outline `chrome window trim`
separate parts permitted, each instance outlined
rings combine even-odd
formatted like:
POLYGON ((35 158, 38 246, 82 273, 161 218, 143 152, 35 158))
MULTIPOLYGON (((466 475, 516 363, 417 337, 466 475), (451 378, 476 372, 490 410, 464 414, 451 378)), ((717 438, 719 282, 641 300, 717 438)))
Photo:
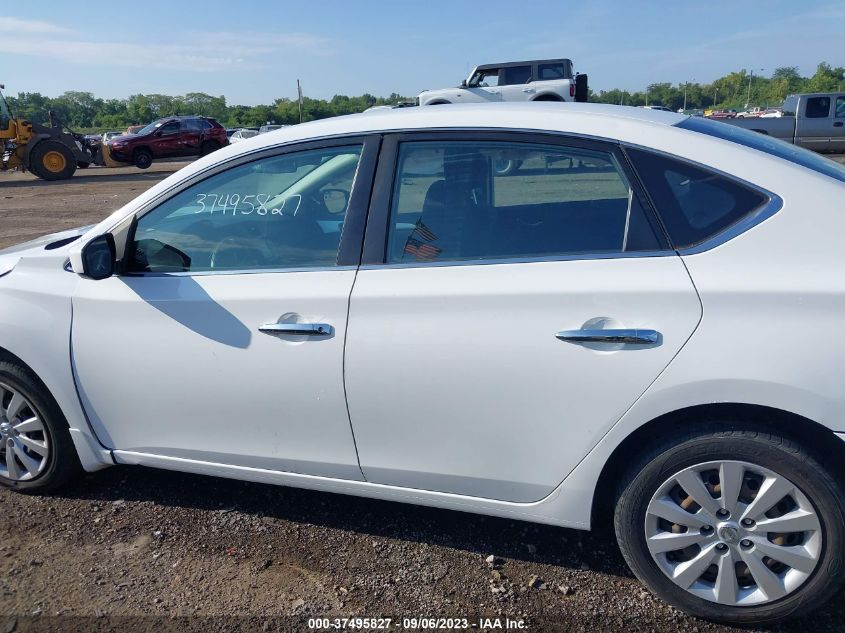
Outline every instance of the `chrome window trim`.
POLYGON ((778 213, 783 208, 783 200, 775 194, 766 191, 758 187, 754 189, 768 196, 768 201, 764 203, 732 225, 710 238, 698 244, 678 250, 679 254, 683 256, 700 254, 709 251, 722 245, 749 231, 778 213))
MULTIPOLYGON (((721 231, 698 243, 681 248, 676 248, 676 252, 680 255, 690 255, 699 254, 713 249, 727 242, 748 231, 776 214, 783 206, 783 201, 781 197, 762 187, 737 176, 718 169, 678 155, 634 143, 620 142, 623 152, 628 148, 656 154, 713 174, 759 193, 766 198, 761 204, 721 231)), ((652 199, 650 200, 654 213, 662 222, 660 210, 652 199)), ((626 153, 628 160, 637 176, 642 180, 634 163, 626 153)), ((651 199, 649 189, 643 185, 643 189, 651 199)), ((671 242, 671 236, 665 231, 667 236, 671 242)))
MULTIPOLYGON (((339 145, 346 140, 359 139, 362 145, 366 138, 391 134, 488 132, 493 133, 524 133, 611 143, 623 149, 634 148, 664 156, 716 174, 759 192, 768 198, 762 205, 719 233, 696 245, 675 250, 577 254, 524 258, 505 258, 478 260, 455 260, 439 262, 408 262, 389 264, 368 264, 359 266, 361 270, 400 268, 492 265, 613 259, 637 257, 660 257, 678 254, 682 256, 700 254, 718 247, 753 228, 776 214, 783 206, 783 199, 766 189, 718 169, 672 153, 618 139, 574 132, 532 128, 523 128, 447 126, 424 128, 398 128, 362 131, 292 140, 250 151, 212 165, 173 185, 134 211, 133 215, 138 219, 166 200, 200 181, 231 168, 266 157, 294 151, 300 146, 337 141, 339 145)), ((355 269, 354 266, 304 267, 287 268, 159 273, 135 273, 122 275, 128 277, 155 276, 203 276, 213 274, 250 274, 300 272, 312 272, 355 269)), ((660 218, 659 211, 651 200, 655 217, 660 218)), ((122 217, 109 231, 126 219, 122 217)), ((628 162, 637 173, 629 157, 628 162)), ((642 187, 647 195, 649 189, 642 187)))
POLYGON ((523 257, 488 259, 458 260, 450 260, 438 262, 412 262, 373 264, 365 264, 360 266, 360 271, 369 270, 413 268, 435 268, 455 266, 476 266, 514 264, 547 263, 574 261, 584 261, 608 259, 647 258, 674 256, 678 254, 673 250, 662 250, 660 251, 641 251, 573 254, 536 257, 523 257))
MULTIPOLYGON (((137 209, 131 215, 135 218, 134 222, 194 185, 229 169, 261 160, 299 151, 308 151, 313 144, 315 149, 347 146, 344 141, 349 140, 349 145, 360 145, 361 151, 355 177, 357 179, 365 149, 367 140, 373 137, 380 136, 379 132, 365 133, 358 132, 336 136, 302 139, 269 147, 265 147, 239 155, 220 163, 215 164, 177 183, 137 209)), ((267 269, 207 270, 159 273, 153 272, 115 273, 117 277, 135 278, 147 276, 200 276, 226 274, 246 274, 304 272, 324 270, 343 270, 357 267, 353 266, 328 266, 320 265, 309 267, 286 267, 267 269)), ((126 221, 128 215, 109 228, 109 233, 126 221)), ((380 148, 376 148, 376 159, 380 148)))
POLYGON ((260 269, 251 268, 249 269, 227 269, 217 270, 213 269, 196 271, 150 272, 126 273, 114 276, 125 278, 160 277, 192 277, 226 275, 267 274, 342 271, 356 270, 359 267, 352 265, 340 266, 286 267, 260 269))

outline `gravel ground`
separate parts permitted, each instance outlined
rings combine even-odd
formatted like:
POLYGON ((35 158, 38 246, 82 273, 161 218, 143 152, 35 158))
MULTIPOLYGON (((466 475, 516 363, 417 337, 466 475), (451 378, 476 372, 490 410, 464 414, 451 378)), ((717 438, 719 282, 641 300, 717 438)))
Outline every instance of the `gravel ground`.
MULTIPOLYGON (((307 631, 309 617, 393 617, 393 630, 401 629, 402 619, 418 617, 496 618, 523 619, 529 631, 739 631, 686 617, 653 597, 629 574, 609 534, 581 532, 441 510, 133 467, 116 467, 87 476, 73 487, 52 496, 34 497, 0 490, 0 633, 23 631, 307 631)), ((180 166, 169 162, 151 169, 89 170, 64 183, 44 183, 26 175, 0 174, 0 248, 52 231, 95 222, 180 166)), ((845 631, 845 593, 824 611, 772 630, 787 632, 845 631)))

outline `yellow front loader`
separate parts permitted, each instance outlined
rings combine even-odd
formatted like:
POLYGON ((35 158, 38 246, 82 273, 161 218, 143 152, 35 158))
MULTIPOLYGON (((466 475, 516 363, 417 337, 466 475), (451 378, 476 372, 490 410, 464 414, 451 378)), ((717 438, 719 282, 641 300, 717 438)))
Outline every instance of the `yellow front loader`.
POLYGON ((51 110, 49 114, 50 122, 49 127, 13 116, 2 93, 4 86, 0 83, 0 147, 2 151, 0 158, 0 171, 17 168, 30 171, 44 180, 58 180, 70 178, 78 167, 86 167, 93 163, 102 163, 102 152, 99 145, 95 147, 89 146, 83 136, 64 127, 51 110))

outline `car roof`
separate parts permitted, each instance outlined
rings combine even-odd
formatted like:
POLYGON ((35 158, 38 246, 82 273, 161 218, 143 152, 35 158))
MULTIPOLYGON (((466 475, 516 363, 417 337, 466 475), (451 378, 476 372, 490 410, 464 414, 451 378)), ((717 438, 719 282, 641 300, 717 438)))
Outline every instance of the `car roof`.
POLYGON ((272 146, 285 142, 349 134, 363 134, 402 130, 418 130, 451 128, 472 129, 532 130, 601 136, 609 136, 591 131, 610 126, 672 126, 689 117, 683 114, 649 109, 605 104, 545 102, 526 103, 459 104, 374 110, 363 113, 336 117, 285 127, 261 136, 260 145, 272 146))
POLYGON ((484 64, 476 66, 476 70, 484 70, 502 68, 538 64, 547 64, 567 62, 571 64, 571 60, 567 58, 559 58, 555 59, 548 59, 530 60, 509 62, 503 63, 484 64))

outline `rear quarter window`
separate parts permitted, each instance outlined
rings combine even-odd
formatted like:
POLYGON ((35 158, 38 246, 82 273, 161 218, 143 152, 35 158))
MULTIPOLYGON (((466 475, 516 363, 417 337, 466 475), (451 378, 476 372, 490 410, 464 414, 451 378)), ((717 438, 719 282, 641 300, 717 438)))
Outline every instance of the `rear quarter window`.
POLYGON ((723 176, 691 164, 652 152, 632 148, 626 150, 642 180, 662 220, 674 248, 681 249, 696 246, 720 234, 752 213, 769 201, 769 196, 723 176))

